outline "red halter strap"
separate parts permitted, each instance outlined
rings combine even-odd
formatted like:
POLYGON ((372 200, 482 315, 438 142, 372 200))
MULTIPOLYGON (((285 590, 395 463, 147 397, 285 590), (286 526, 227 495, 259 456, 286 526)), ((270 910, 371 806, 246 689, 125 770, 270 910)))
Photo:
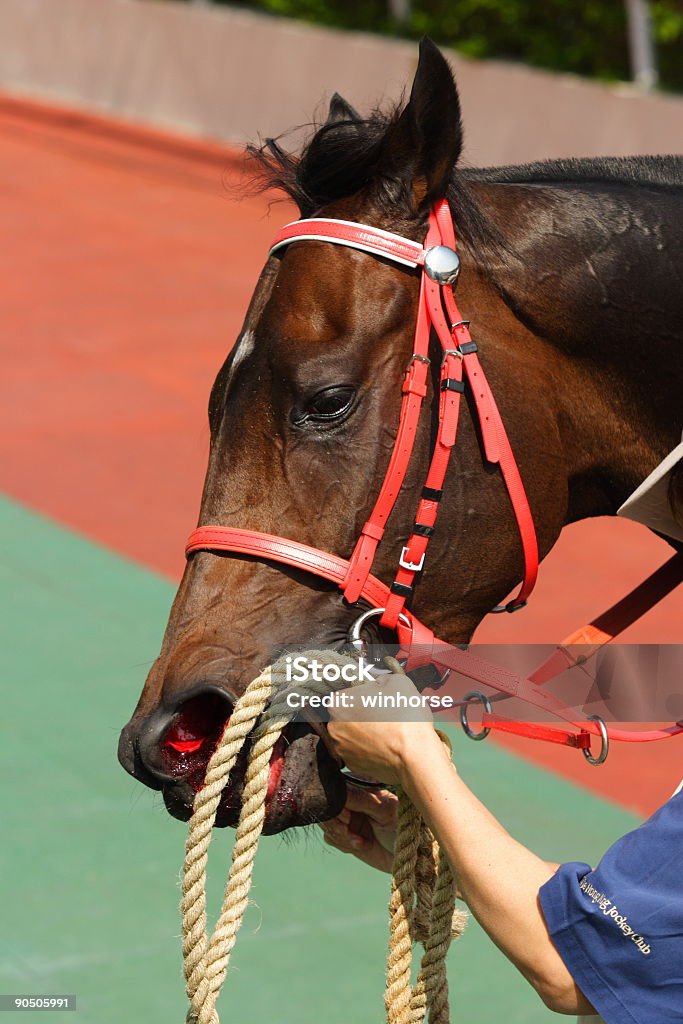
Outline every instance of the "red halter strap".
MULTIPOLYGON (((264 533, 217 526, 200 527, 190 536, 185 554, 204 549, 255 555, 307 570, 336 582, 350 604, 362 598, 375 607, 384 608, 381 625, 402 630, 405 640, 406 626, 398 622, 401 615, 416 627, 422 641, 429 642, 432 633, 403 608, 413 589, 416 574, 422 569, 430 539, 434 531, 450 456, 456 441, 461 395, 465 388, 463 372, 472 390, 487 459, 500 465, 520 534, 525 565, 523 582, 516 597, 505 607, 511 611, 524 605, 533 588, 538 572, 538 553, 534 523, 517 465, 499 412, 477 355, 477 347, 455 301, 452 284, 436 282, 424 268, 426 253, 440 245, 454 252, 457 244, 449 204, 443 199, 432 208, 424 246, 391 232, 352 222, 318 218, 300 220, 287 225, 278 232, 271 248, 271 254, 296 241, 315 240, 352 247, 411 268, 422 268, 418 311, 412 355, 404 377, 398 431, 388 468, 379 495, 348 562, 300 543, 264 533), (430 359, 428 354, 432 327, 444 351, 440 370, 439 422, 436 443, 412 530, 402 552, 396 576, 390 589, 370 575, 374 557, 408 469, 427 386, 430 359)), ((414 629, 411 640, 418 642, 414 629)))
MULTIPOLYGON (((451 453, 456 442, 461 397, 466 383, 470 386, 487 461, 499 465, 519 530, 524 560, 524 578, 515 599, 493 611, 513 611, 525 605, 538 575, 538 549, 533 519, 523 484, 501 416, 477 355, 477 346, 456 303, 452 285, 431 275, 429 255, 438 246, 444 246, 453 266, 457 265, 455 232, 450 208, 444 199, 432 208, 424 246, 387 231, 357 223, 319 218, 291 222, 277 233, 270 254, 296 241, 315 240, 354 248, 410 268, 421 268, 420 294, 413 350, 402 384, 402 400, 395 445, 375 505, 348 560, 290 539, 261 532, 213 525, 198 527, 187 540, 186 555, 203 550, 253 556, 302 569, 337 584, 351 605, 361 599, 383 612, 380 624, 395 629, 402 649, 419 648, 419 662, 430 662, 517 697, 582 729, 578 733, 527 722, 510 722, 487 710, 483 723, 486 729, 500 729, 578 747, 588 752, 591 736, 601 733, 595 722, 575 722, 570 711, 542 686, 568 664, 562 649, 527 680, 441 642, 404 605, 412 593, 416 575, 421 571, 436 523, 451 453), (430 337, 433 328, 442 348, 437 437, 414 522, 390 587, 371 574, 374 557, 409 466, 428 379, 430 337)), ((630 615, 615 615, 608 635, 601 619, 587 627, 596 643, 606 642, 624 627, 630 615)), ((639 734, 610 729, 613 739, 662 739, 681 732, 681 725, 639 734)), ((681 580, 683 556, 678 556, 667 575, 665 592, 681 580)))

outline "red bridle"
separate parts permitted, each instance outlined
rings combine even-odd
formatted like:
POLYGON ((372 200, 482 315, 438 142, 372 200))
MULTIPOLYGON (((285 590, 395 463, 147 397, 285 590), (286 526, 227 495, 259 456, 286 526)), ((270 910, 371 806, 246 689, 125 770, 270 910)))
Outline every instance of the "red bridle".
POLYGON ((457 275, 456 238, 449 204, 443 199, 432 208, 424 246, 395 234, 353 222, 316 218, 289 223, 275 236, 271 254, 296 241, 315 240, 352 247, 411 268, 422 267, 418 311, 412 355, 404 376, 398 431, 386 474, 373 509, 348 561, 295 541, 264 533, 218 526, 201 526, 189 537, 186 554, 201 550, 225 551, 277 561, 319 575, 337 584, 351 605, 362 599, 383 612, 380 624, 397 631, 401 645, 433 643, 435 637, 404 605, 412 595, 415 578, 424 565, 429 542, 434 531, 451 453, 456 441, 461 398, 466 380, 471 389, 487 461, 500 467, 520 533, 525 567, 523 580, 516 597, 504 607, 511 612, 524 605, 534 587, 538 569, 538 551, 534 523, 521 477, 506 431, 477 354, 476 345, 454 299, 453 282, 436 281, 430 261, 451 261, 452 275, 457 275), (412 530, 401 554, 394 581, 389 588, 371 574, 374 557, 409 467, 431 364, 428 353, 432 327, 442 347, 437 438, 412 530))
MULTIPOLYGON (((381 615, 380 624, 396 631, 402 649, 420 648, 430 652, 426 659, 505 693, 519 697, 574 724, 575 715, 541 686, 571 663, 571 655, 559 647, 558 654, 527 680, 441 642, 405 605, 412 595, 415 579, 424 566, 429 542, 434 532, 451 453, 456 443, 461 397, 469 384, 487 461, 499 465, 519 531, 524 561, 524 577, 515 598, 493 611, 514 611, 524 606, 535 585, 538 569, 538 549, 534 522, 522 480, 502 419, 477 354, 477 347, 455 301, 453 289, 458 270, 454 224, 447 200, 441 200, 432 207, 424 245, 387 231, 354 222, 317 218, 300 220, 284 226, 275 237, 270 254, 298 241, 315 240, 351 247, 413 269, 421 268, 419 303, 412 355, 404 375, 399 425, 389 465, 373 509, 348 560, 293 540, 261 532, 213 525, 199 527, 188 537, 186 556, 201 550, 251 556, 299 568, 337 584, 350 604, 363 600, 381 615), (431 362, 428 353, 432 328, 442 348, 437 439, 409 538, 402 550, 394 581, 389 587, 371 573, 374 558, 410 463, 431 362)), ((488 709, 484 717, 485 729, 496 728, 589 749, 591 735, 601 735, 606 749, 605 723, 583 722, 580 733, 530 723, 508 722, 488 709)), ((618 628, 600 630, 598 620, 566 642, 604 643, 634 619, 634 605, 642 611, 662 596, 659 585, 630 595, 618 628)), ((679 726, 639 733, 609 729, 612 737, 626 740, 663 738, 683 731, 679 726)), ((675 556, 667 565, 666 592, 683 579, 683 558, 675 556)))

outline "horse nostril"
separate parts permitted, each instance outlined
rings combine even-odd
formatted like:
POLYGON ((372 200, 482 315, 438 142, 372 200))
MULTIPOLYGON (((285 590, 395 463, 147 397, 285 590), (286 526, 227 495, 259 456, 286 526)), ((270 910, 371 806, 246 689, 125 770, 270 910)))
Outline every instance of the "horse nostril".
POLYGON ((187 775, 197 770, 205 768, 231 715, 233 704, 226 694, 213 691, 206 691, 192 697, 181 704, 166 727, 159 735, 159 743, 163 768, 165 772, 176 778, 187 775))

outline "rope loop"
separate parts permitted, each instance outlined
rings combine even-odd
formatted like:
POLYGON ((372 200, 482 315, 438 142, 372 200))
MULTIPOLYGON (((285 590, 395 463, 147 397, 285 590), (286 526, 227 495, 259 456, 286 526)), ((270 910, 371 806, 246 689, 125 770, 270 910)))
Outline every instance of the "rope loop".
MULTIPOLYGON (((285 657, 274 664, 265 668, 249 685, 237 703, 207 767, 204 783, 196 795, 185 847, 181 905, 184 973, 189 1003, 185 1024, 220 1024, 215 1005, 228 972, 230 959, 247 906, 256 853, 264 824, 270 759, 275 743, 293 715, 286 698, 292 691, 327 694, 336 684, 311 681, 293 687, 288 681, 285 657), (249 741, 250 749, 230 866, 218 919, 210 937, 207 932, 206 891, 208 851, 221 797, 242 747, 249 741)), ((387 1024, 420 1024, 429 1013, 429 1024, 448 1024, 448 990, 445 961, 450 942, 463 932, 467 914, 455 909, 456 887, 448 862, 425 823, 404 794, 399 792, 398 823, 389 911, 390 932, 385 999, 387 1024), (424 951, 415 984, 411 985, 413 943, 421 941, 424 951)), ((305 657, 341 667, 357 664, 350 656, 326 650, 305 652, 305 657)))

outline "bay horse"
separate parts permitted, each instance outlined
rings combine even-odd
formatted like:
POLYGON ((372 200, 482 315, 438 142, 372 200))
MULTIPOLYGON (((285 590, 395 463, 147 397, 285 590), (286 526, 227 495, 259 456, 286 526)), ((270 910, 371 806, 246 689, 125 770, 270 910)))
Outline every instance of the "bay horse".
MULTIPOLYGON (((297 204, 300 214, 360 222, 422 243, 433 204, 446 198, 456 227, 463 266, 457 300, 472 322, 481 357, 507 429, 532 510, 541 558, 552 548, 564 525, 587 517, 611 514, 679 441, 683 424, 683 159, 674 156, 559 160, 493 169, 459 168, 463 139, 459 100, 450 67, 434 44, 424 39, 409 101, 401 109, 362 117, 338 95, 298 157, 273 140, 253 150, 266 187, 277 187, 297 204)), ((348 559, 385 473, 397 430, 402 378, 411 353, 419 290, 419 273, 352 248, 309 239, 269 256, 251 299, 241 334, 215 380, 208 407, 212 441, 199 521, 278 534, 348 559)), ((210 754, 234 703, 251 679, 284 646, 339 647, 362 606, 349 604, 336 587, 317 576, 261 558, 201 551, 190 557, 175 600, 160 653, 120 742, 119 759, 130 774, 163 794, 170 813, 186 820, 210 754)), ((486 462, 470 395, 466 393, 457 449, 448 469, 440 517, 411 608, 446 642, 467 643, 482 618, 522 578, 523 562, 518 531, 498 466, 486 462)), ((292 724, 273 756, 265 832, 271 833, 335 816, 345 797, 343 776, 313 728, 292 724)), ((410 466, 372 570, 389 583, 411 527, 435 433, 440 352, 434 338, 431 380, 410 466)), ((218 824, 233 824, 238 810, 241 783, 238 770, 222 800, 218 824)), ((683 487, 680 473, 672 483, 672 501, 683 518, 683 487)))

